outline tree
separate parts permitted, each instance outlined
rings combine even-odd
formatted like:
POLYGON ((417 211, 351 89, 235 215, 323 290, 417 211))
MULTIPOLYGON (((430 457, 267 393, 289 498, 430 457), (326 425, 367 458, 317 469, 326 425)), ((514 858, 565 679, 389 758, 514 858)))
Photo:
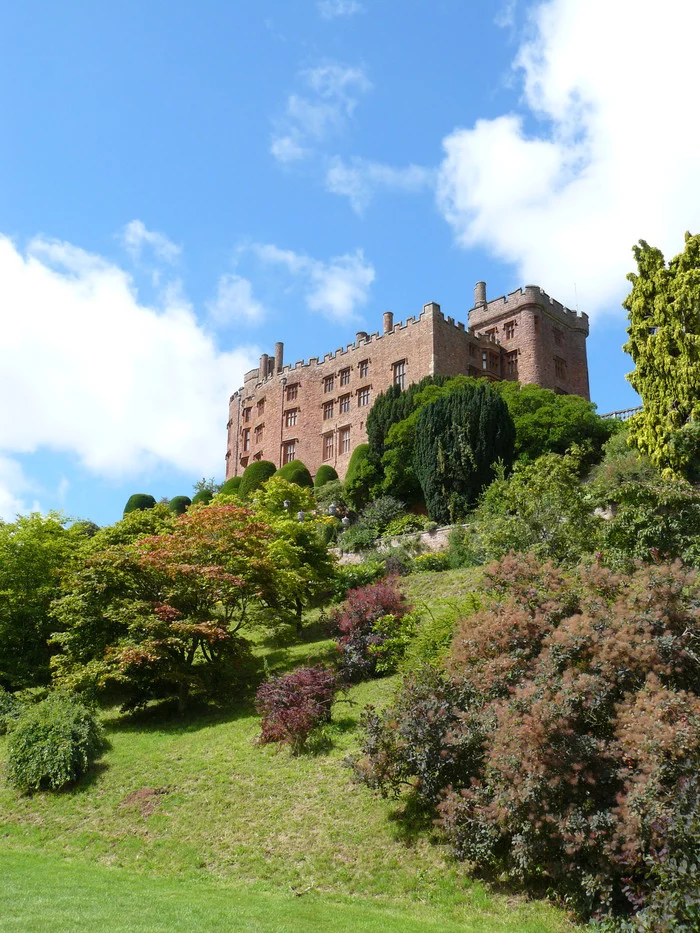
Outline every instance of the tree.
POLYGON ((204 492, 211 493, 211 497, 212 497, 220 492, 222 488, 222 484, 217 482, 214 477, 207 478, 202 476, 202 479, 192 485, 195 493, 204 492))
POLYGON ((565 454, 575 443, 580 449, 579 461, 583 471, 601 458, 603 446, 617 428, 615 420, 602 418, 596 413, 594 404, 577 395, 559 395, 552 390, 533 385, 522 386, 516 382, 503 381, 493 385, 507 405, 515 426, 515 457, 533 460, 547 453, 565 454))
POLYGON ((77 552, 89 538, 79 523, 66 530, 64 517, 55 513, 45 516, 33 513, 19 518, 13 523, 0 523, 0 686, 13 690, 47 683, 50 678, 49 663, 52 652, 48 639, 54 627, 49 611, 52 601, 60 595, 60 578, 77 552))
POLYGON ((251 511, 225 504, 198 509, 176 518, 170 531, 92 551, 66 588, 66 594, 56 605, 53 612, 63 631, 55 636, 63 651, 53 662, 57 683, 76 689, 118 688, 128 709, 154 698, 176 697, 182 711, 193 691, 208 698, 232 687, 247 652, 239 632, 264 594, 274 593, 276 568, 268 552, 271 533, 270 527, 256 518, 251 511))
POLYGON ((232 495, 237 496, 239 492, 242 480, 242 476, 234 476, 227 480, 221 487, 220 494, 225 495, 232 495))
POLYGON ((170 511, 177 515, 184 514, 192 503, 192 500, 187 496, 175 496, 168 504, 170 511))
POLYGON ((323 464, 318 469, 314 478, 314 487, 318 489, 330 482, 338 480, 338 475, 335 469, 328 464, 323 464))
POLYGON ((208 505, 212 500, 214 495, 211 490, 205 488, 195 493, 191 504, 196 505, 208 505))
POLYGON ((254 461, 247 466, 242 476, 239 492, 240 497, 245 500, 253 493, 276 472, 276 467, 271 461, 263 460, 254 461))
POLYGON ((420 409, 416 425, 413 465, 424 495, 431 519, 441 522, 453 521, 463 516, 482 490, 493 479, 495 464, 500 460, 507 469, 512 462, 515 436, 514 425, 506 405, 499 395, 484 382, 463 385, 457 390, 441 397, 420 409))
POLYGON ((623 349, 632 356, 636 369, 627 378, 642 398, 643 411, 630 420, 630 442, 649 456, 654 464, 670 473, 684 475, 690 479, 700 478, 700 235, 685 234, 685 249, 667 264, 661 251, 642 240, 633 250, 638 271, 627 276, 633 287, 623 303, 629 315, 628 341, 623 349))
POLYGON ((312 488, 314 484, 309 470, 301 460, 295 459, 285 464, 277 470, 274 475, 283 478, 288 482, 303 487, 312 488))
POLYGON ((377 464, 370 458, 370 449, 368 444, 360 444, 353 450, 346 474, 344 486, 346 499, 354 508, 360 508, 369 500, 372 488, 377 482, 379 478, 379 472, 377 464))
POLYGON ((141 511, 153 508, 156 504, 154 497, 148 494, 133 494, 128 500, 124 508, 123 514, 126 515, 134 511, 141 511))

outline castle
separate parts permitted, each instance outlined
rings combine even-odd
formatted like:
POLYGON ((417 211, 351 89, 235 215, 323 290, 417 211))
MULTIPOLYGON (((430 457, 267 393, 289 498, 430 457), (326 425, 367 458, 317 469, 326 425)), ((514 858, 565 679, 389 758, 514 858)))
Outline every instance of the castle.
POLYGON ((393 384, 403 388, 427 375, 462 375, 537 384, 563 394, 576 394, 589 399, 586 339, 589 331, 588 316, 568 309, 532 284, 505 296, 487 302, 484 281, 475 286, 474 307, 469 311, 468 326, 443 315, 437 302, 426 303, 421 314, 395 325, 391 311, 383 314, 383 333, 357 333, 355 342, 328 354, 285 366, 282 343, 276 343, 274 356, 261 355, 259 367, 244 374, 244 385, 230 397, 226 462, 226 479, 240 474, 250 462, 266 458, 278 466, 300 458, 314 475, 321 464, 331 464, 343 479, 353 448, 367 440, 365 422, 374 399, 393 384))

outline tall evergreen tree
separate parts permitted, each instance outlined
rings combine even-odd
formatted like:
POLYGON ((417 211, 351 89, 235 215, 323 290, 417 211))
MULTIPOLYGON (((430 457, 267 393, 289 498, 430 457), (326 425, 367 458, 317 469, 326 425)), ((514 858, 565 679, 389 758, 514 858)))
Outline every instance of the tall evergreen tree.
POLYGON ((515 428, 505 402, 486 383, 467 384, 421 408, 416 428, 413 462, 415 473, 420 483, 431 518, 441 522, 452 521, 463 516, 482 490, 494 477, 494 464, 500 460, 509 468, 513 460, 515 428))
POLYGON ((629 314, 628 341, 623 348, 632 356, 636 369, 627 378, 642 398, 644 409, 630 421, 630 442, 648 455, 655 465, 670 472, 684 475, 691 479, 700 479, 700 235, 685 234, 685 249, 667 264, 661 251, 643 241, 633 249, 638 271, 627 276, 633 287, 623 303, 629 314))

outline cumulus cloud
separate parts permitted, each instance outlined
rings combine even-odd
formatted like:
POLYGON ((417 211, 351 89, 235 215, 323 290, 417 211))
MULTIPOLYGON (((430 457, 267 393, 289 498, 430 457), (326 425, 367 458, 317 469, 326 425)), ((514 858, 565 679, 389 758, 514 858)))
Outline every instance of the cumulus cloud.
POLYGON ((322 18, 326 20, 330 20, 341 17, 349 17, 365 11, 363 5, 356 0, 318 0, 317 7, 322 18))
POLYGON ((71 453, 85 467, 102 476, 125 477, 162 464, 201 474, 216 471, 221 465, 227 399, 257 358, 257 350, 241 348, 222 353, 198 323, 192 309, 176 287, 163 297, 162 308, 141 304, 126 271, 102 258, 64 242, 36 238, 23 252, 9 238, 0 236, 0 305, 4 309, 3 338, 0 344, 0 394, 13 403, 0 406, 0 514, 11 515, 30 489, 15 456, 43 449, 71 453))
POLYGON ((434 171, 412 164, 405 167, 398 167, 356 157, 347 162, 336 156, 329 164, 324 182, 328 191, 348 198, 353 209, 357 214, 362 214, 380 189, 397 191, 407 193, 414 193, 430 187, 434 184, 434 171))
POLYGON ((149 247, 155 257, 169 263, 175 262, 181 253, 181 247, 172 242, 165 234, 155 231, 148 230, 141 220, 134 219, 125 226, 120 236, 121 242, 133 259, 137 260, 141 258, 144 247, 149 247))
POLYGON ((700 121, 696 120, 696 47, 700 26, 700 5, 689 0, 670 0, 660 9, 654 5, 625 0, 612 4, 603 0, 547 0, 532 7, 530 38, 521 45, 514 66, 522 81, 524 114, 509 113, 456 130, 444 140, 445 157, 439 172, 438 203, 461 245, 485 247, 499 259, 516 264, 520 280, 540 283, 559 298, 572 304, 576 282, 582 310, 596 315, 618 305, 626 290, 625 273, 631 269, 631 245, 642 237, 670 253, 680 250, 685 229, 700 230, 700 175, 696 169, 700 145, 700 121))
POLYGON ((312 154, 314 147, 341 131, 354 112, 361 94, 371 89, 371 83, 362 68, 344 66, 336 63, 326 63, 301 72, 301 77, 306 89, 304 94, 292 94, 288 97, 284 116, 279 120, 272 138, 270 150, 274 158, 283 163, 301 160, 312 154))
POLYGON ((345 322, 353 320, 357 317, 357 309, 367 303, 370 288, 375 278, 374 267, 365 260, 363 251, 359 250, 336 257, 324 262, 290 250, 283 250, 272 244, 257 244, 252 249, 264 263, 284 266, 292 276, 301 280, 307 306, 311 311, 321 313, 334 320, 345 322))
POLYGON ((248 279, 236 274, 225 274, 220 277, 218 284, 216 297, 208 306, 209 313, 214 322, 218 324, 227 324, 237 321, 243 321, 253 324, 261 322, 265 316, 265 307, 254 298, 252 283, 248 279))

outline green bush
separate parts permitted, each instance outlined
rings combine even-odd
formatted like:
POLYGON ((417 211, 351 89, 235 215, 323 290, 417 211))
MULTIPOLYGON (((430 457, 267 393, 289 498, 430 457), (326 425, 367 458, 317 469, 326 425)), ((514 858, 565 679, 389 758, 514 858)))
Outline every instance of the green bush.
POLYGON ((355 508, 360 508, 369 501, 372 487, 379 481, 380 475, 379 469, 375 461, 371 459, 369 444, 360 444, 354 449, 350 459, 345 479, 345 493, 347 501, 355 508))
POLYGON ((191 504, 196 505, 202 504, 203 505, 208 505, 211 501, 214 495, 211 490, 207 489, 202 489, 193 496, 191 504))
POLYGON ((128 500, 124 509, 123 515, 126 515, 132 512, 147 510, 152 508, 157 504, 153 496, 146 494, 133 494, 128 500))
POLYGON ((21 713, 21 704, 15 694, 8 692, 0 685, 0 735, 5 734, 14 723, 21 713))
POLYGON ((78 780, 98 757, 104 746, 103 732, 94 714, 84 705, 67 695, 53 694, 43 701, 23 712, 11 734, 8 744, 7 776, 10 783, 24 792, 45 788, 58 789, 78 780))
POLYGON ((384 574, 384 566, 382 562, 374 561, 364 561, 360 564, 338 565, 335 572, 335 583, 333 593, 333 601, 338 602, 345 599, 349 590, 364 587, 374 582, 384 574))
POLYGON ((308 469, 303 462, 297 459, 287 463, 277 470, 274 475, 282 478, 289 482, 302 487, 309 488, 313 488, 314 482, 308 469))
POLYGON ((318 508, 327 513, 329 506, 333 504, 342 509, 346 508, 347 504, 344 491, 343 483, 338 480, 331 480, 321 487, 315 489, 315 496, 318 508))
POLYGON ((444 551, 440 552, 430 552, 419 555, 414 559, 413 566, 414 571, 419 572, 437 572, 449 569, 451 565, 449 555, 444 551))
POLYGON ((376 535, 374 531, 363 525, 358 523, 349 527, 339 538, 338 544, 342 552, 347 553, 351 553, 361 551, 372 547, 376 539, 376 535))
POLYGON ((323 464, 318 469, 314 478, 314 487, 317 489, 321 488, 329 482, 338 480, 338 475, 335 469, 328 464, 323 464))
POLYGON ((170 511, 177 515, 185 514, 188 507, 192 504, 192 500, 187 496, 177 496, 170 500, 169 505, 170 511))
POLYGON ((238 495, 242 481, 242 476, 234 476, 224 482, 219 492, 224 495, 238 495))
POLYGON ((386 526, 383 536, 387 538, 392 538, 425 530, 426 519, 422 516, 410 513, 399 516, 391 520, 386 526))
POLYGON ((246 499, 276 473, 276 467, 271 461, 263 460, 251 462, 246 468, 242 476, 239 493, 242 499, 246 499))

